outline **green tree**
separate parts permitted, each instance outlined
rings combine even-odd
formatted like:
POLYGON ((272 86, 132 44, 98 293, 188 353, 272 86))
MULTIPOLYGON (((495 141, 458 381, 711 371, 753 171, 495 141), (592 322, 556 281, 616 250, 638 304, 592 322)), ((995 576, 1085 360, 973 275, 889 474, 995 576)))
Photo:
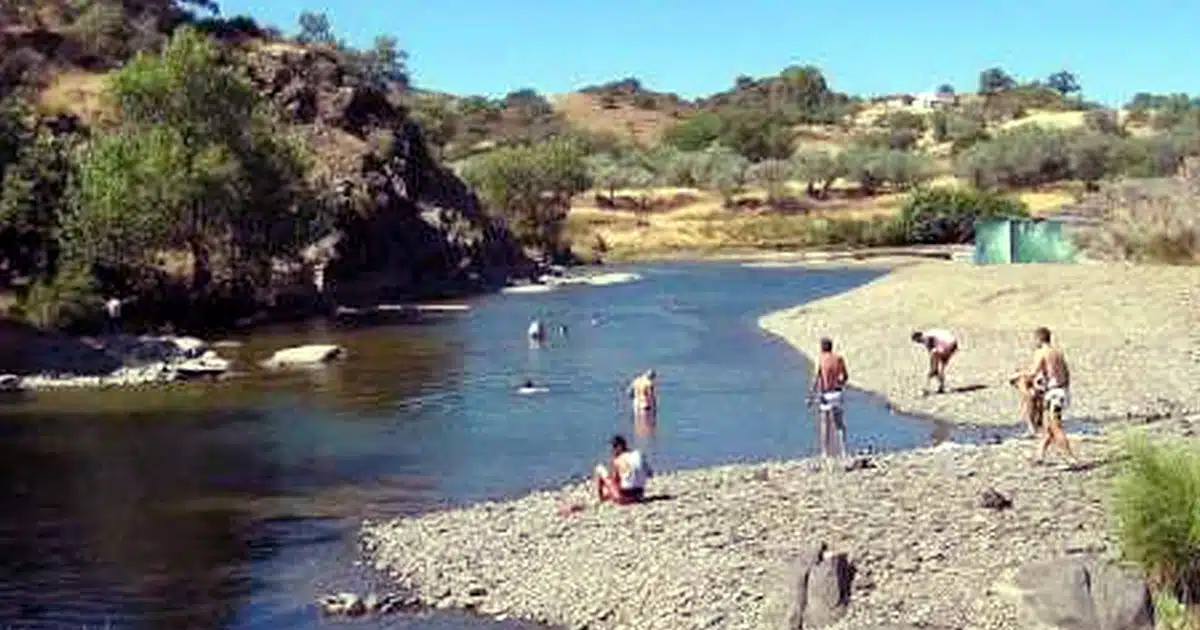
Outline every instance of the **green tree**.
POLYGON ((706 149, 719 139, 725 127, 725 121, 719 114, 705 112, 675 124, 666 130, 662 138, 662 142, 684 151, 701 151, 706 149))
POLYGON ((220 62, 214 44, 191 28, 178 29, 160 56, 140 54, 111 78, 107 91, 120 116, 120 127, 95 142, 81 162, 78 186, 74 190, 74 210, 64 228, 64 247, 86 262, 118 267, 138 276, 163 252, 187 251, 192 265, 190 284, 196 298, 207 297, 216 272, 223 288, 252 290, 269 282, 272 256, 292 255, 305 236, 303 227, 313 224, 304 178, 305 166, 299 151, 270 119, 251 83, 235 68, 220 62))
POLYGON ((788 104, 796 107, 804 112, 812 112, 817 110, 825 104, 830 91, 825 78, 820 69, 812 65, 790 66, 782 71, 780 75, 784 88, 785 95, 788 104))
POLYGON ((55 274, 60 250, 58 239, 60 225, 68 210, 66 205, 68 186, 73 176, 72 139, 43 131, 30 140, 0 177, 0 261, 6 261, 9 271, 36 281, 46 280, 55 274))
POLYGON ((569 140, 553 139, 539 144, 499 148, 471 159, 463 170, 463 176, 472 185, 491 211, 506 221, 522 243, 552 255, 564 254, 567 247, 563 235, 571 198, 591 186, 585 154, 580 144, 569 140))
POLYGON ((1016 88, 1017 83, 1013 77, 999 67, 995 67, 984 70, 980 73, 979 80, 979 94, 991 95, 1016 88))
POLYGON ((1066 70, 1062 70, 1049 76, 1046 81, 1046 86, 1056 91, 1064 97, 1078 93, 1082 90, 1077 76, 1071 72, 1066 70))
POLYGON ((725 116, 725 124, 719 141, 753 162, 768 159, 786 159, 793 153, 793 134, 791 126, 783 115, 776 112, 746 109, 729 111, 725 116))
POLYGON ((331 46, 337 45, 338 41, 334 33, 331 22, 325 13, 305 11, 300 14, 298 20, 299 32, 296 39, 301 43, 310 44, 321 44, 331 46))
POLYGON ((834 182, 845 174, 842 162, 833 154, 824 150, 804 150, 796 153, 792 158, 795 176, 806 183, 807 193, 810 197, 827 198, 830 189, 834 182))
POLYGON ((746 158, 726 146, 718 144, 706 150, 699 156, 695 178, 707 189, 716 191, 721 195, 724 207, 732 206, 735 196, 744 189, 750 164, 746 158))
POLYGON ((750 166, 747 176, 750 180, 763 187, 767 194, 766 201, 769 206, 776 207, 787 195, 787 184, 793 174, 792 164, 788 160, 768 159, 750 166))
POLYGON ((898 220, 904 233, 906 242, 913 244, 970 243, 974 237, 974 226, 977 219, 993 217, 1019 217, 1028 216, 1028 208, 1018 200, 1000 196, 988 192, 954 187, 934 187, 915 191, 909 195, 901 209, 898 220))
POLYGON ((1071 173, 1074 177, 1084 182, 1086 189, 1093 191, 1098 189, 1097 182, 1117 171, 1117 146, 1112 136, 1095 133, 1080 133, 1071 137, 1068 147, 1068 162, 1071 173))
POLYGON ((407 66, 408 53, 400 48, 398 41, 394 36, 380 35, 374 39, 372 47, 359 55, 363 73, 366 79, 371 83, 383 89, 394 84, 402 89, 408 88, 410 81, 407 66))

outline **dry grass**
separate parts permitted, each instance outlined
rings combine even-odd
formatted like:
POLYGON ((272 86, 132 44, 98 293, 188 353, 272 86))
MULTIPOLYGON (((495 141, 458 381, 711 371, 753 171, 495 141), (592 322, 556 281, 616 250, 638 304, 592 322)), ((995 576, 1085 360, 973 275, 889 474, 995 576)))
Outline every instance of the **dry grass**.
POLYGON ((1001 124, 1001 129, 1008 130, 1027 125, 1036 125, 1047 128, 1068 129, 1078 128, 1084 126, 1085 111, 1047 111, 1031 110, 1027 116, 1001 124))
POLYGON ((631 103, 618 99, 615 108, 607 109, 601 106, 599 98, 595 95, 575 92, 552 96, 550 100, 553 106, 569 123, 589 131, 614 134, 620 137, 631 139, 640 144, 651 145, 659 139, 663 132, 680 120, 667 111, 654 110, 638 108, 631 103))
MULTIPOLYGON (((893 217, 904 196, 891 194, 855 199, 836 199, 821 203, 806 212, 791 212, 766 209, 748 210, 723 208, 719 197, 704 191, 684 189, 655 189, 646 196, 668 196, 682 192, 697 196, 697 202, 676 210, 644 213, 599 208, 591 204, 591 195, 580 196, 583 202, 573 207, 568 220, 568 234, 577 248, 589 253, 600 254, 611 260, 627 260, 657 257, 677 251, 712 252, 725 250, 801 248, 822 244, 831 222, 854 220, 865 221, 893 217), (603 242, 607 252, 593 251, 598 239, 603 242)), ((738 199, 765 199, 765 193, 760 190, 749 190, 738 199)), ((802 197, 802 187, 793 183, 793 192, 798 197, 802 197)))
MULTIPOLYGON (((601 208, 593 204, 593 193, 581 195, 572 209, 568 221, 568 234, 580 252, 615 260, 631 260, 660 257, 673 252, 715 252, 727 250, 797 248, 813 245, 814 231, 826 229, 821 222, 845 220, 870 221, 894 217, 903 203, 904 194, 885 194, 869 197, 854 198, 854 184, 839 180, 833 187, 836 194, 832 200, 814 203, 812 208, 803 213, 767 210, 724 209, 719 197, 707 191, 684 188, 657 188, 646 191, 616 191, 618 195, 651 199, 687 194, 697 198, 696 202, 674 210, 642 213, 601 208), (598 251, 600 241, 608 251, 598 251)), ((1052 214, 1057 208, 1074 201, 1077 184, 1065 185, 1020 193, 1020 197, 1037 217, 1052 214)), ((934 186, 957 186, 966 184, 952 176, 942 176, 930 182, 934 186)), ((765 200, 765 191, 753 189, 739 195, 739 199, 765 200)), ((804 185, 793 181, 789 186, 794 197, 804 198, 804 185)))
POLYGON ((106 74, 77 71, 59 73, 40 95, 39 104, 44 108, 53 112, 62 112, 76 115, 86 124, 92 124, 102 119, 107 112, 104 96, 106 74))

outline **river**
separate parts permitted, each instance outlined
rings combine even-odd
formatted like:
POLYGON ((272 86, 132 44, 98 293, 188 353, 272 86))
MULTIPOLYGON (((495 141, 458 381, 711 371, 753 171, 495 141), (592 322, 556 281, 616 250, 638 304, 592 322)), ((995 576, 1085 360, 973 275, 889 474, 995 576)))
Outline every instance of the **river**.
MULTIPOLYGON (((655 465, 658 470, 811 455, 815 448, 814 430, 802 407, 808 368, 802 356, 757 328, 756 319, 767 312, 846 290, 877 276, 870 270, 751 269, 732 263, 673 263, 627 268, 644 276, 640 282, 602 287, 568 287, 548 294, 490 295, 469 301, 470 312, 435 315, 402 324, 350 327, 322 323, 258 330, 224 353, 245 372, 226 381, 133 391, 59 392, 0 407, 0 620, 5 628, 311 628, 324 624, 311 602, 326 592, 370 589, 378 579, 356 565, 355 530, 362 519, 417 513, 438 506, 521 494, 584 474, 604 455, 606 437, 629 426, 623 387, 634 374, 651 366, 658 371, 661 406, 655 465), (269 374, 252 366, 278 348, 303 343, 337 343, 349 348, 349 359, 321 370, 269 374), (531 349, 523 333, 534 316, 551 324, 547 347, 531 349), (543 395, 519 396, 513 389, 527 377, 549 388, 543 395)), ((941 427, 890 413, 871 397, 852 393, 847 409, 851 448, 898 449, 928 444, 941 427)), ((370 625, 411 629, 517 628, 521 626, 442 613, 388 617, 370 625)))

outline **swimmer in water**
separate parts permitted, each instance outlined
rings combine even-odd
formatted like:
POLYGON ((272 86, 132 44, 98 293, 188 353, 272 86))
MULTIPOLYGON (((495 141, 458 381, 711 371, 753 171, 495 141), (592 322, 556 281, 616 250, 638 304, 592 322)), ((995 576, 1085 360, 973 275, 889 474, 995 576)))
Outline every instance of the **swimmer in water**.
POLYGON ((530 379, 526 379, 516 391, 520 394, 529 394, 544 393, 548 391, 548 389, 537 385, 530 379))

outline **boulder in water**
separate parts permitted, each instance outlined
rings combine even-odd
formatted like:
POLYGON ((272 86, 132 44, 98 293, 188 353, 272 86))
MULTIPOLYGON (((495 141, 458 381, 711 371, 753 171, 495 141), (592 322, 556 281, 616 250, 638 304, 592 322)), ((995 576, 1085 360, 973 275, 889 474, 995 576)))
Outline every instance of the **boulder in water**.
POLYGON ((261 364, 265 367, 312 366, 324 364, 336 359, 342 358, 345 354, 345 350, 340 346, 329 344, 315 344, 286 348, 276 352, 261 364))

